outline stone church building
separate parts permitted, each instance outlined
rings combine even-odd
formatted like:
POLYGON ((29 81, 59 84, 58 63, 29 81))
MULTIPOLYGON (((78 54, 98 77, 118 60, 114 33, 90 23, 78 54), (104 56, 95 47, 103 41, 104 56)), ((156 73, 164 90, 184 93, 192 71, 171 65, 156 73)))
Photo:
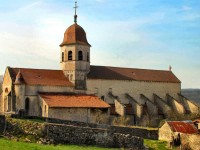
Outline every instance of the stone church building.
POLYGON ((55 118, 61 119, 88 122, 97 122, 98 116, 99 114, 103 118, 108 118, 110 121, 116 117, 122 116, 129 117, 132 124, 141 125, 147 125, 151 122, 168 117, 170 113, 178 113, 182 114, 193 113, 199 113, 199 106, 190 100, 181 95, 181 81, 175 76, 171 70, 154 70, 144 69, 126 68, 106 66, 96 66, 90 65, 90 50, 91 46, 87 40, 86 33, 82 27, 77 24, 77 16, 75 12, 74 20, 74 24, 68 27, 64 34, 64 38, 60 46, 60 66, 61 70, 53 70, 7 67, 4 76, 2 88, 3 90, 0 100, 0 113, 10 113, 55 118))

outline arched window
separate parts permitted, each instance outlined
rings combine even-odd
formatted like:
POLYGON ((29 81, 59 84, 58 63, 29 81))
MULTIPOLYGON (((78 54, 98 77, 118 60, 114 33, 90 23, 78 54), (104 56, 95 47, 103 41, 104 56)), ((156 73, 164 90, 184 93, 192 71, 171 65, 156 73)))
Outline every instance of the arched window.
POLYGON ((72 60, 72 51, 69 51, 68 54, 68 60, 72 60))
POLYGON ((28 115, 30 102, 29 98, 26 98, 25 101, 25 111, 28 115))
POLYGON ((89 63, 89 52, 87 52, 87 60, 89 63))
POLYGON ((78 60, 83 60, 83 55, 82 51, 78 51, 78 60))
POLYGON ((8 93, 8 88, 6 88, 5 91, 5 93, 8 93))
POLYGON ((64 52, 62 52, 62 63, 64 60, 64 52))

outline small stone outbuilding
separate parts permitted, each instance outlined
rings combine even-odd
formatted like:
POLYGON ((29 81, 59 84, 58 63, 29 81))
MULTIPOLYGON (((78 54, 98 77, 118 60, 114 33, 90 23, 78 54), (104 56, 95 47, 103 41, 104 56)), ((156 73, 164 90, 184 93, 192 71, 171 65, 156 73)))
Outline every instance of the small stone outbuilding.
POLYGON ((169 141, 173 141, 177 139, 178 138, 180 138, 180 135, 184 133, 185 134, 197 134, 198 132, 198 131, 194 124, 193 123, 193 122, 177 121, 167 121, 159 130, 159 140, 169 141))
POLYGON ((100 99, 96 96, 92 95, 84 95, 60 94, 50 93, 44 94, 44 93, 39 95, 40 102, 42 107, 42 117, 55 118, 65 120, 79 121, 83 122, 92 123, 98 122, 107 123, 109 114, 110 113, 109 111, 110 105, 100 99))

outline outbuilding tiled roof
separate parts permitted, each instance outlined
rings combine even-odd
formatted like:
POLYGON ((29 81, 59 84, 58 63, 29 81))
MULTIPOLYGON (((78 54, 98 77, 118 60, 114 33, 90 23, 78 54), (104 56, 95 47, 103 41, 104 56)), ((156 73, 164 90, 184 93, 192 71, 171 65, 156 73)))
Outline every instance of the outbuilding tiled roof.
POLYGON ((40 97, 46 102, 49 107, 69 108, 108 108, 111 106, 105 102, 97 97, 98 96, 88 95, 72 95, 54 94, 40 94, 40 97))
POLYGON ((177 132, 189 134, 193 134, 198 133, 198 130, 192 122, 175 121, 169 121, 167 122, 173 132, 177 132))
POLYGON ((62 70, 51 70, 39 69, 21 68, 8 68, 9 71, 12 79, 13 81, 14 82, 19 71, 20 70, 21 75, 23 78, 25 84, 32 85, 39 85, 56 86, 73 86, 73 85, 69 80, 64 74, 62 70))
POLYGON ((132 68, 122 68, 118 67, 100 66, 91 66, 90 69, 90 71, 88 75, 88 79, 96 79, 115 80, 127 80, 144 81, 163 82, 179 83, 181 82, 171 71, 157 70, 138 69, 132 68))

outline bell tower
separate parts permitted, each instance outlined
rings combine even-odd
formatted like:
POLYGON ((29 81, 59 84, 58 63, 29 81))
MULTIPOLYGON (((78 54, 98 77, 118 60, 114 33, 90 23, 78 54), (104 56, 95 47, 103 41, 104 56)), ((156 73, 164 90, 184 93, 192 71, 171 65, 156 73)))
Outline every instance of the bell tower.
POLYGON ((68 77, 71 82, 74 83, 76 89, 79 90, 85 90, 86 88, 86 82, 87 74, 89 73, 90 69, 90 49, 91 45, 87 42, 86 34, 83 28, 77 24, 77 16, 76 12, 77 6, 77 2, 75 2, 75 7, 74 24, 67 28, 67 29, 64 34, 64 38, 63 41, 60 45, 61 49, 60 54, 61 52, 60 62, 60 66, 64 73, 66 77, 68 77))

